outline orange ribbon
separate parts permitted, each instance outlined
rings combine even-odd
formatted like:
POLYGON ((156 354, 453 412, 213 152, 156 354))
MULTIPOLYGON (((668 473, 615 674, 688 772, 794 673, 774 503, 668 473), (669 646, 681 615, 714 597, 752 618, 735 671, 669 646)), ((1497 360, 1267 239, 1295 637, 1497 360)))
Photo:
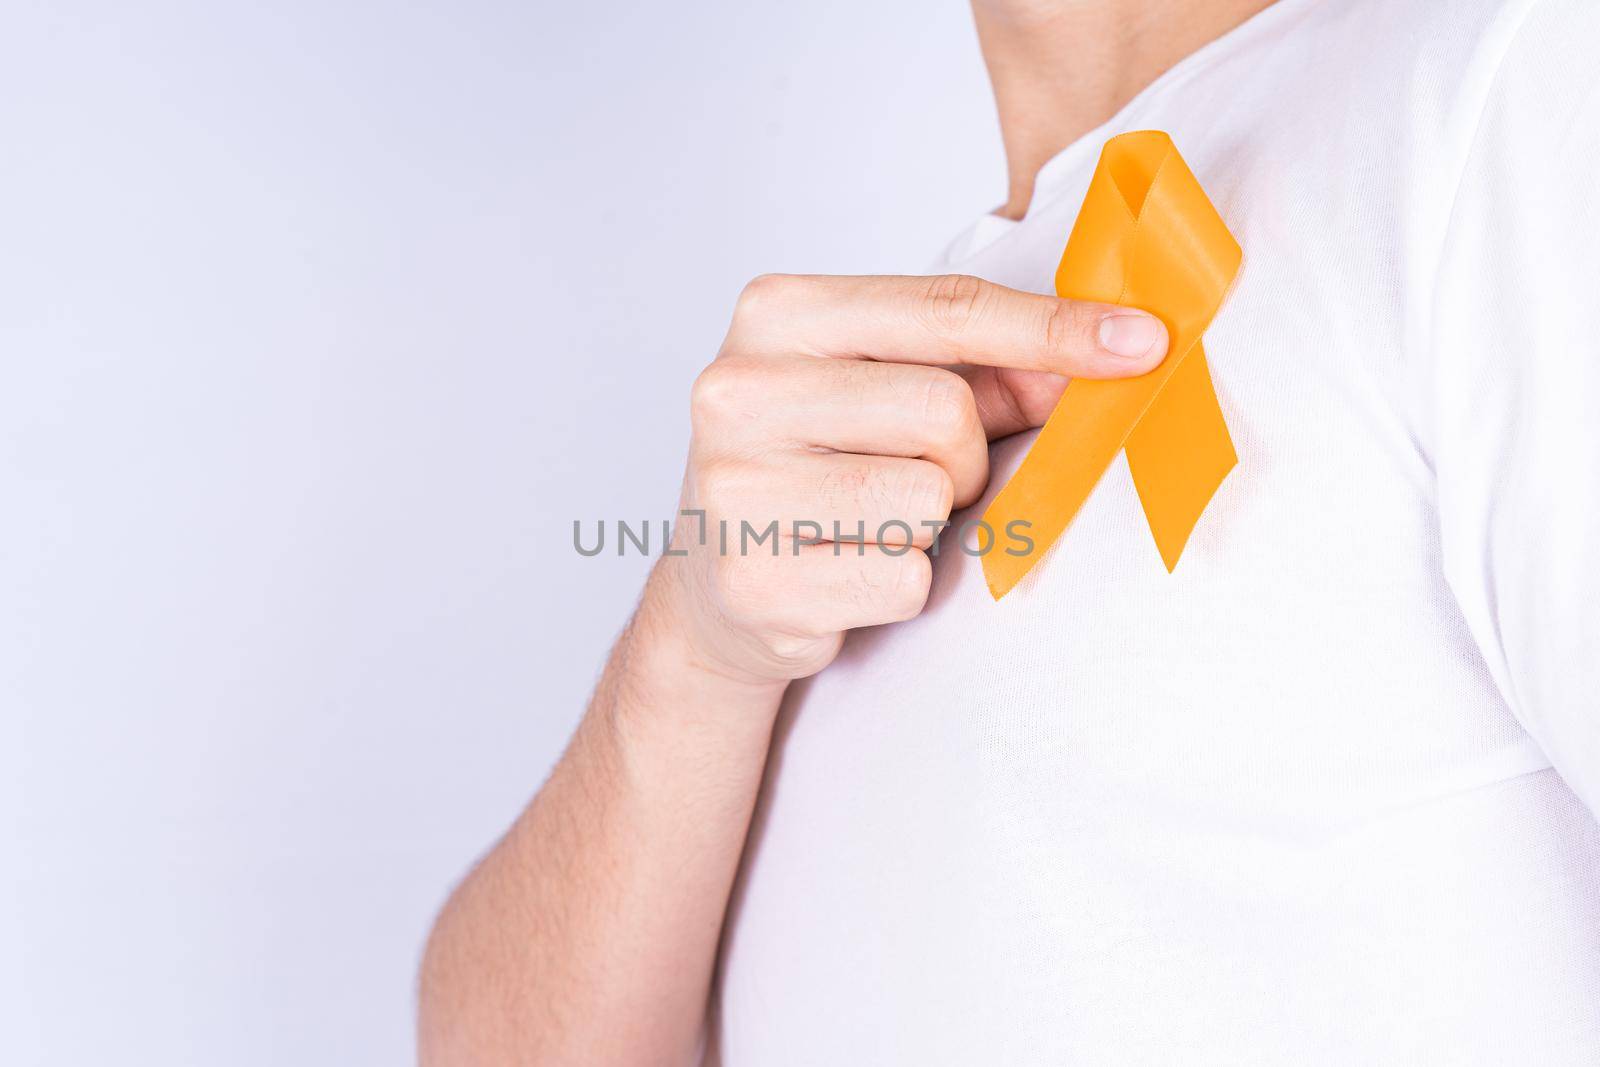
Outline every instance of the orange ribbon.
POLYGON ((1025 521, 1034 547, 1023 555, 997 550, 984 554, 983 565, 989 589, 997 601, 1015 586, 1062 533, 1120 449, 1126 449, 1130 470, 1151 530, 1169 573, 1175 566, 1197 520, 1237 458, 1211 380, 1200 338, 1219 308, 1241 261, 1241 250, 1166 132, 1144 131, 1113 137, 1104 148, 1056 274, 1056 291, 1060 297, 1138 307, 1161 317, 1169 332, 1168 355, 1155 370, 1130 380, 1072 380, 1011 481, 994 498, 983 518, 992 532, 1009 533, 1012 522, 1025 521))

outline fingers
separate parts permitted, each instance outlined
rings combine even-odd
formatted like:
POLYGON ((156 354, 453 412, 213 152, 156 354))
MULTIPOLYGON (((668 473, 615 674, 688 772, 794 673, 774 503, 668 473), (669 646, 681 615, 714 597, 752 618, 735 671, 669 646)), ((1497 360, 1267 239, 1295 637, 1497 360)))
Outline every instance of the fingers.
POLYGON ((1057 404, 1069 381, 1067 377, 1043 372, 987 367, 961 368, 961 374, 971 390, 979 417, 988 438, 992 440, 1043 425, 1057 404))
POLYGON ((1160 321, 1136 309, 1042 297, 962 276, 868 278, 767 276, 746 287, 720 355, 696 382, 692 402, 693 433, 681 507, 718 529, 718 540, 686 547, 681 563, 663 559, 660 572, 685 576, 680 613, 704 644, 706 658, 758 679, 799 677, 819 669, 837 653, 843 630, 909 619, 924 608, 932 569, 925 550, 953 511, 978 499, 988 477, 987 439, 1042 424, 1071 377, 1125 377, 1147 372, 1164 358, 1168 338, 1160 321))
POLYGON ((1014 290, 970 276, 897 277, 789 276, 768 274, 749 283, 740 299, 724 351, 767 356, 801 354, 905 363, 988 366, 1092 378, 1128 377, 1151 370, 1165 356, 1167 335, 1161 320, 1136 309, 1116 305, 1071 301, 1014 290))
POLYGON ((919 614, 926 602, 931 583, 931 561, 921 549, 907 548, 895 554, 871 545, 862 553, 853 546, 798 545, 798 555, 787 549, 777 557, 761 554, 722 556, 717 561, 714 587, 722 612, 737 628, 758 631, 776 631, 802 638, 822 636, 857 627, 904 621, 919 614))
POLYGON ((708 522, 727 522, 735 550, 784 554, 794 540, 856 541, 870 545, 929 547, 951 513, 955 488, 946 470, 931 462, 896 457, 811 453, 775 460, 769 457, 723 460, 702 469, 700 491, 708 503, 708 522), (775 525, 774 539, 750 545, 775 525))
POLYGON ((987 434, 972 389, 964 379, 945 368, 800 357, 779 359, 724 357, 708 367, 695 387, 696 416, 707 437, 725 453, 746 454, 778 447, 824 448, 840 452, 927 459, 943 468, 953 486, 955 506, 964 506, 980 496, 988 478, 987 434))

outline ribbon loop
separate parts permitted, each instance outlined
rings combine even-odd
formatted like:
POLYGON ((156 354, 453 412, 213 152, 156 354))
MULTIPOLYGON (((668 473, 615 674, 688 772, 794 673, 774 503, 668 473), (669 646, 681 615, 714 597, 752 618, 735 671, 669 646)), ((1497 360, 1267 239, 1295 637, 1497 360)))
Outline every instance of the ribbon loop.
POLYGON ((1166 133, 1145 130, 1113 137, 1104 147, 1055 277, 1060 297, 1139 307, 1161 318, 1169 331, 1168 355, 1157 368, 1137 378, 1114 380, 1072 380, 1015 474, 990 505, 983 518, 992 530, 1005 531, 1018 519, 1027 522, 1034 548, 1023 556, 991 551, 982 558, 990 593, 998 600, 1021 580, 1062 533, 1120 449, 1126 449, 1135 487, 1164 563, 1170 573, 1204 509, 1237 459, 1215 392, 1200 340, 1219 308, 1241 262, 1240 248, 1166 133))

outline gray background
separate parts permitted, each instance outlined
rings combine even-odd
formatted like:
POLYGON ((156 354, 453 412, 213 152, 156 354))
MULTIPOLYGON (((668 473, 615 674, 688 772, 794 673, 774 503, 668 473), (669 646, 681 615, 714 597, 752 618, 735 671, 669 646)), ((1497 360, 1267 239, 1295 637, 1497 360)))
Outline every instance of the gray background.
POLYGON ((0 7, 0 790, 4 824, 0 1061, 9 1064, 382 1064, 410 1058, 413 973, 427 924, 451 884, 524 803, 559 752, 648 563, 580 558, 570 548, 573 518, 665 517, 676 499, 689 381, 714 352, 739 286, 759 271, 914 271, 1004 191, 998 141, 967 8, 956 0, 658 3, 8 2, 0 7))

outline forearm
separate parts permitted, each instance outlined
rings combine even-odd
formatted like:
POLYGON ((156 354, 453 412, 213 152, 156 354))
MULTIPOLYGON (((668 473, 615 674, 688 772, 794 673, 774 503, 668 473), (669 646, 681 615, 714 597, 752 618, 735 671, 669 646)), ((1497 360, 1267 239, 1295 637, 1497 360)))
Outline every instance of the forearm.
POLYGON ((988 479, 988 439, 1042 424, 1070 379, 1124 377, 1149 372, 1165 355, 1166 333, 1158 319, 1126 307, 1067 301, 1011 290, 971 277, 812 278, 764 276, 745 287, 719 356, 697 379, 690 398, 692 432, 679 513, 700 516, 700 525, 678 523, 673 552, 658 563, 633 624, 619 643, 573 743, 534 802, 449 902, 432 936, 423 968, 420 1039, 424 1064, 682 1064, 690 1059, 702 1029, 718 940, 786 680, 814 675, 836 657, 849 630, 907 620, 922 611, 931 585, 933 530, 981 496, 988 479), (770 551, 748 550, 744 532, 771 530, 770 551), (713 521, 740 541, 735 552, 705 529, 713 521))
POLYGON ((550 779, 509 832, 451 897, 430 939, 422 974, 419 1040, 423 1064, 680 1064, 689 1061, 699 1039, 722 921, 760 781, 782 683, 740 683, 698 665, 648 591, 645 602, 616 647, 580 728, 550 779))

